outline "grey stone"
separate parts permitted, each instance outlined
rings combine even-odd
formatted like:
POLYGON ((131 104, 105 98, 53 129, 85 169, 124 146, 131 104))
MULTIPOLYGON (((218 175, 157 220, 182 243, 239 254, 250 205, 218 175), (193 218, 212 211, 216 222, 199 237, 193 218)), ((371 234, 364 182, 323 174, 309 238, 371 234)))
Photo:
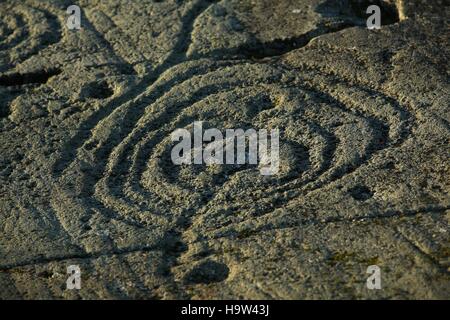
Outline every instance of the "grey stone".
POLYGON ((365 28, 367 1, 286 0, 242 1, 79 1, 82 12, 81 31, 66 29, 66 6, 62 1, 6 0, 0 6, 0 299, 57 299, 178 299, 449 299, 450 170, 448 152, 450 129, 448 69, 449 49, 449 5, 444 1, 378 1, 384 18, 380 31, 365 28), (265 178, 252 166, 173 166, 170 160, 170 132, 201 120, 210 128, 280 128, 280 173, 265 178), (376 265, 381 268, 382 290, 370 290, 366 288, 367 266, 376 265), (66 290, 67 266, 80 265, 82 290, 66 290))

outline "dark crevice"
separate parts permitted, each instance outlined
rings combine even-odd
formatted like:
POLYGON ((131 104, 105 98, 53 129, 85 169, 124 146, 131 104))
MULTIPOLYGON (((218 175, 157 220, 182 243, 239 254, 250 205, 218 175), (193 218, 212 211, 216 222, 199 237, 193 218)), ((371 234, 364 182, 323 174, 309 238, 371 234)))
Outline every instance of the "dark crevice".
MULTIPOLYGON (((95 127, 101 120, 110 115, 113 110, 125 103, 137 97, 141 94, 167 70, 179 63, 186 61, 186 53, 190 43, 191 34, 193 29, 193 25, 197 17, 201 15, 209 6, 218 0, 209 0, 204 2, 200 1, 193 6, 183 18, 183 22, 181 30, 183 30, 172 52, 163 63, 158 66, 153 72, 143 78, 136 87, 125 94, 111 100, 109 104, 93 114, 86 120, 82 126, 82 130, 66 143, 65 154, 53 165, 53 169, 57 176, 61 175, 63 171, 67 168, 74 159, 76 154, 75 150, 81 147, 85 141, 89 139, 91 135, 88 131, 95 127)), ((134 115, 131 122, 135 122, 139 118, 143 111, 134 115)), ((131 130, 131 126, 126 130, 131 130)), ((128 131, 123 133, 128 135, 128 131)), ((110 145, 108 142, 106 145, 110 145)))
POLYGON ((399 21, 399 14, 395 3, 391 3, 381 0, 344 0, 340 1, 328 0, 317 7, 316 11, 325 17, 336 18, 340 18, 346 20, 351 21, 356 25, 365 25, 367 20, 370 15, 366 12, 368 7, 372 5, 376 5, 380 7, 381 15, 381 25, 387 25, 395 23, 399 21))
POLYGON ((48 70, 40 70, 35 72, 25 73, 18 73, 8 74, 0 76, 0 86, 10 87, 11 86, 20 86, 30 84, 42 84, 46 83, 52 77, 57 75, 61 73, 61 69, 52 69, 48 70))
POLYGON ((90 83, 81 89, 80 96, 80 98, 103 99, 106 99, 114 94, 114 92, 110 85, 105 81, 101 81, 97 82, 94 82, 90 83))
POLYGON ((212 57, 224 59, 241 59, 243 58, 260 60, 261 59, 280 56, 294 50, 307 46, 311 40, 320 36, 331 33, 338 32, 345 29, 358 26, 365 26, 367 19, 370 15, 366 13, 368 7, 374 4, 379 6, 381 10, 381 25, 387 25, 395 23, 399 21, 399 16, 397 8, 394 4, 387 3, 381 0, 348 0, 340 1, 330 0, 318 6, 316 11, 325 17, 329 17, 333 24, 320 25, 315 29, 299 36, 285 39, 275 39, 269 42, 263 42, 256 40, 235 48, 214 50, 203 56, 195 56, 196 59, 207 57, 212 57))
POLYGON ((228 266, 222 263, 214 261, 208 260, 203 262, 196 266, 184 276, 184 282, 187 284, 208 284, 217 282, 221 282, 227 279, 229 274, 229 270, 228 266))
POLYGON ((246 44, 236 49, 237 54, 243 55, 247 58, 254 59, 262 59, 272 57, 280 56, 296 49, 299 49, 308 45, 312 39, 322 35, 340 31, 355 26, 350 23, 345 23, 326 28, 322 27, 319 27, 311 31, 297 37, 285 39, 278 39, 268 42, 260 42, 252 45, 246 44))

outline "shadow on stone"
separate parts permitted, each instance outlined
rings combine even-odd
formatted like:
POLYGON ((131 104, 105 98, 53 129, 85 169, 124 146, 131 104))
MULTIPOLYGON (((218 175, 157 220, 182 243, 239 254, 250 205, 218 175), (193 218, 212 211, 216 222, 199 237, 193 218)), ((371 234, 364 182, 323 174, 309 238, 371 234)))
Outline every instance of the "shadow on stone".
POLYGON ((229 268, 225 264, 213 261, 207 261, 201 263, 195 267, 185 275, 184 279, 185 283, 192 284, 205 284, 224 281, 228 276, 229 272, 229 268))
POLYGON ((344 0, 342 1, 328 0, 317 7, 316 11, 326 17, 337 17, 351 19, 356 24, 361 25, 365 24, 367 19, 370 15, 365 12, 370 5, 376 5, 380 7, 381 11, 381 25, 387 25, 395 23, 399 21, 399 15, 398 10, 395 4, 380 0, 344 0))
POLYGON ((349 194, 356 200, 360 201, 364 201, 369 199, 373 196, 373 192, 371 192, 369 188, 365 186, 356 186, 350 189, 349 190, 349 194))
POLYGON ((82 89, 80 93, 80 97, 82 98, 101 99, 105 99, 113 95, 114 93, 112 89, 106 81, 100 81, 98 82, 93 82, 89 84, 82 89))

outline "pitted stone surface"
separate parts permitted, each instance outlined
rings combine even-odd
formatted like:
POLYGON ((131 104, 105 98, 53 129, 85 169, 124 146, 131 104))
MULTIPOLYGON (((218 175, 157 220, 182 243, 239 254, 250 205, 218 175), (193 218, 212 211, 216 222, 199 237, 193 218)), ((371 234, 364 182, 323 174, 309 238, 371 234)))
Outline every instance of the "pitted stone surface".
POLYGON ((448 74, 449 44, 449 5, 444 1, 364 1, 360 0, 250 1, 80 1, 82 30, 68 30, 65 24, 67 1, 6 1, 0 5, 0 298, 88 299, 92 298, 199 299, 337 299, 450 298, 450 240, 449 91, 448 74), (193 121, 203 121, 204 127, 222 129, 233 128, 280 129, 280 172, 275 176, 263 177, 255 166, 174 166, 170 159, 170 133, 179 128, 191 128, 193 121), (374 2, 382 7, 382 29, 367 30, 365 8, 374 2), (67 265, 78 264, 82 271, 82 290, 66 290, 67 265), (382 271, 382 290, 368 290, 366 269, 377 264, 382 271))

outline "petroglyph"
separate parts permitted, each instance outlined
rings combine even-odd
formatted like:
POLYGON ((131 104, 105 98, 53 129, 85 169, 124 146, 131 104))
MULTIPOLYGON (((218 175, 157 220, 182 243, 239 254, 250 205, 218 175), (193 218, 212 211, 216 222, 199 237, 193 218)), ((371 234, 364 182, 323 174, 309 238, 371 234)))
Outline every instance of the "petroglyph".
POLYGON ((235 298, 258 299, 339 298, 449 298, 449 252, 450 176, 448 150, 450 135, 448 67, 449 49, 448 27, 449 7, 440 1, 375 1, 382 11, 381 30, 366 29, 368 1, 257 1, 78 1, 83 14, 79 31, 66 29, 67 5, 56 1, 9 1, 0 3, 0 268, 0 298, 235 298), (224 132, 229 128, 280 129, 278 174, 264 176, 252 165, 173 165, 171 133, 178 129, 190 129, 195 121, 224 132), (383 275, 382 290, 366 290, 367 266, 378 265, 383 275), (82 289, 66 291, 67 266, 80 265, 82 289))

